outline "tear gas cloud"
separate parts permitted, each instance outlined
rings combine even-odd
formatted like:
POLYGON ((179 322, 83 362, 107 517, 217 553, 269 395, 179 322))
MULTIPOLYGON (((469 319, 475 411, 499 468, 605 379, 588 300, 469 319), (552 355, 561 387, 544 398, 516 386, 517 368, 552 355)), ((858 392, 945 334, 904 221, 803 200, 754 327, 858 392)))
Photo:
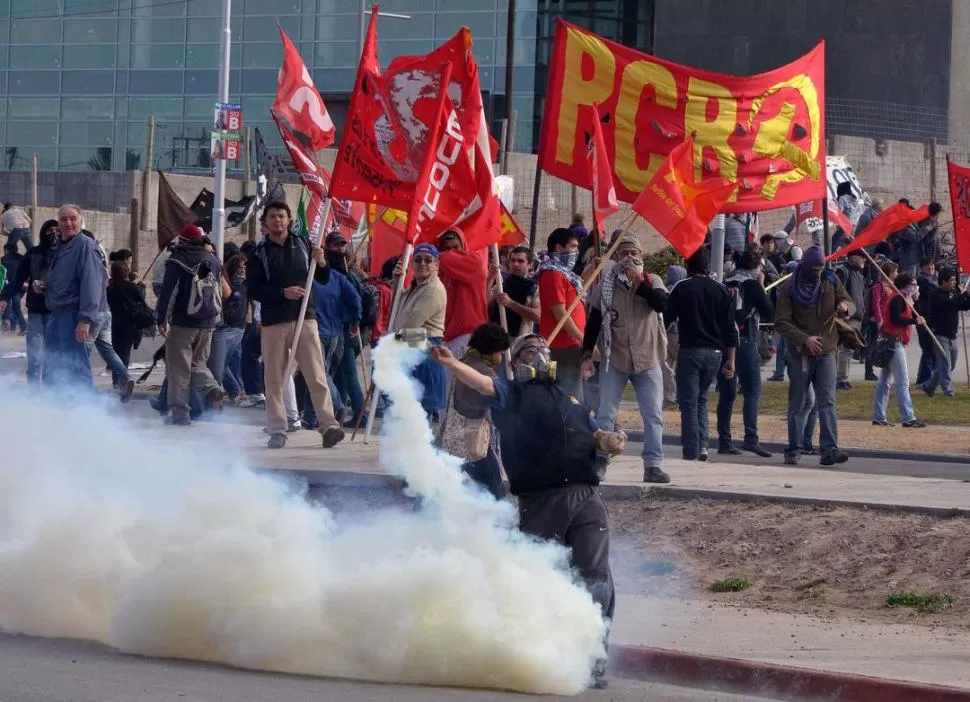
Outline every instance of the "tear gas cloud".
POLYGON ((597 606, 569 571, 566 549, 533 541, 514 530, 515 510, 462 481, 457 459, 436 453, 409 369, 417 361, 416 351, 387 339, 377 350, 376 379, 395 403, 380 445, 384 469, 403 477, 422 500, 421 510, 369 512, 348 523, 335 521, 326 509, 308 504, 299 490, 285 480, 249 471, 243 453, 203 426, 186 431, 131 421, 100 401, 70 402, 17 386, 1 387, 0 425, 13 428, 0 460, 0 631, 95 640, 128 652, 218 662, 254 669, 394 682, 494 688, 567 695, 584 689, 594 660, 603 655, 604 624, 597 606))

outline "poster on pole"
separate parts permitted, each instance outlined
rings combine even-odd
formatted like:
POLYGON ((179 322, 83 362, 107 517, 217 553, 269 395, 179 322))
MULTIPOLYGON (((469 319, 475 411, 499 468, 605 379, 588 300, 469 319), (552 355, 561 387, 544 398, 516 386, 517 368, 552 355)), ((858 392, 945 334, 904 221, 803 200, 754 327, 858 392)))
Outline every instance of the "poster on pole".
POLYGON ((213 160, 237 161, 240 157, 242 137, 242 112, 240 104, 215 103, 213 130, 211 134, 210 153, 213 160))

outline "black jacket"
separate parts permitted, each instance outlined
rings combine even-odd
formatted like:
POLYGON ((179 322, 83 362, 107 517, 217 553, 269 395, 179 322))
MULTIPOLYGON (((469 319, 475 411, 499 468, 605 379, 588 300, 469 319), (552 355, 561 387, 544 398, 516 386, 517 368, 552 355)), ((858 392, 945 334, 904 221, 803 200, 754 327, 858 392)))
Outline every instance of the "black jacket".
POLYGON ((956 338, 959 326, 959 315, 960 311, 970 310, 970 294, 966 293, 961 294, 958 290, 945 291, 937 287, 930 295, 927 322, 934 335, 946 337, 952 340, 956 338))
MULTIPOLYGON (((267 236, 258 244, 248 258, 246 285, 250 299, 261 302, 261 325, 270 326, 297 321, 302 300, 288 300, 283 293, 284 288, 294 286, 305 287, 311 259, 311 246, 306 238, 289 235, 282 245, 275 243, 267 236)), ((330 277, 330 266, 316 268, 315 280, 322 285, 327 285, 330 277)), ((305 292, 309 297, 305 319, 314 319, 315 309, 312 286, 305 292)))
POLYGON ((25 255, 15 275, 8 277, 6 284, 0 294, 0 300, 8 301, 27 284, 26 303, 28 314, 49 315, 45 300, 45 295, 35 293, 32 284, 34 280, 46 280, 47 272, 50 266, 52 255, 52 249, 50 245, 41 244, 31 248, 25 255))
POLYGON ((542 381, 509 383, 507 399, 502 408, 493 407, 492 420, 500 435, 502 459, 509 481, 510 492, 514 495, 558 489, 572 485, 599 485, 599 478, 596 469, 596 444, 593 424, 586 406, 575 401, 554 383, 542 381))
POLYGON ((694 276, 679 282, 670 292, 665 313, 665 323, 669 325, 678 321, 679 341, 680 348, 702 348, 723 350, 738 347, 739 337, 732 300, 724 285, 706 276, 694 276))

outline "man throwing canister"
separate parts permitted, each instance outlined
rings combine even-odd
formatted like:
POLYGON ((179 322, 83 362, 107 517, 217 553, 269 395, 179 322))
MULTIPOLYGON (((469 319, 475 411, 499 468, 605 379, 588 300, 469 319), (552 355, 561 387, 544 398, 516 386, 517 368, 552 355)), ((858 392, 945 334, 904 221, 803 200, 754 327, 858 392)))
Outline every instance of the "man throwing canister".
MULTIPOLYGON (((511 492, 518 500, 521 530, 537 537, 559 541, 570 548, 573 562, 608 622, 613 620, 615 597, 609 562, 609 525, 607 509, 597 489, 601 478, 597 470, 597 449, 614 456, 621 453, 625 445, 625 433, 601 431, 590 417, 588 408, 560 387, 545 338, 534 334, 518 338, 510 351, 514 381, 482 374, 456 358, 447 348, 440 346, 432 349, 433 358, 452 373, 457 381, 491 400, 493 423, 499 432, 501 453, 511 492)), ((605 660, 598 663, 594 671, 594 688, 606 687, 605 660)))

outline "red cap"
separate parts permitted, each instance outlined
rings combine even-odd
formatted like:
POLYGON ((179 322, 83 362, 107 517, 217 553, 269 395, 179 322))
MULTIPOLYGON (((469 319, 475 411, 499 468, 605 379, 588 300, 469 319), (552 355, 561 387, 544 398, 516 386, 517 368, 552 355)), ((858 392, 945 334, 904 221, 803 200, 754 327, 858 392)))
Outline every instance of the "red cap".
POLYGON ((193 241, 202 239, 204 233, 202 229, 196 225, 192 224, 186 224, 180 232, 179 237, 184 240, 188 240, 193 241))

